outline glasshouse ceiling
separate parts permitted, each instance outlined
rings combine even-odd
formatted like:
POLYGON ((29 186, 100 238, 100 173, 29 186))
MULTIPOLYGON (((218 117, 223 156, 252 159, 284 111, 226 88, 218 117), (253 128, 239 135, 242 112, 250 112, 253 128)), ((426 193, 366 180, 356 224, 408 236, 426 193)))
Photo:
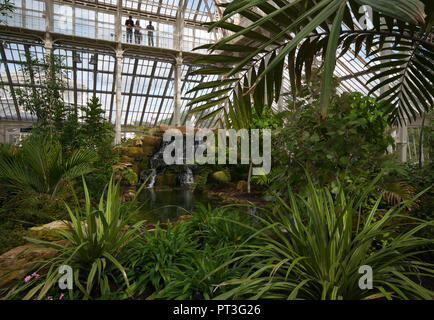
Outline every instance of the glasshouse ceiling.
MULTIPOLYGON (((78 106, 84 105, 92 96, 97 96, 100 100, 106 116, 111 122, 115 123, 116 95, 116 62, 115 47, 120 38, 116 38, 116 16, 119 11, 122 27, 120 41, 123 47, 121 83, 122 103, 122 125, 131 125, 154 126, 163 123, 172 125, 175 99, 174 85, 175 75, 176 57, 181 51, 184 58, 181 69, 181 124, 187 120, 188 102, 198 96, 209 93, 211 89, 191 93, 187 92, 199 83, 218 79, 189 74, 199 66, 193 65, 188 55, 207 54, 203 50, 192 52, 194 48, 206 43, 212 42, 219 38, 219 33, 208 33, 201 24, 216 19, 215 2, 211 0, 190 0, 183 2, 175 0, 150 0, 122 1, 118 9, 117 0, 65 1, 13 0, 17 10, 1 21, 0 34, 0 120, 17 120, 32 121, 36 119, 20 106, 14 93, 16 89, 37 85, 39 74, 30 80, 22 71, 26 52, 42 60, 46 52, 44 38, 48 30, 53 39, 53 52, 64 57, 66 80, 67 87, 63 96, 66 102, 78 106), (143 27, 151 20, 155 26, 154 45, 150 47, 144 31, 140 44, 135 43, 134 36, 130 44, 123 24, 130 14, 134 20, 139 19, 143 27), (179 10, 183 10, 182 39, 181 45, 177 47, 175 34, 179 10), (46 8, 52 3, 52 13, 46 8)), ((366 94, 376 83, 366 84, 371 75, 361 72, 366 62, 362 53, 356 58, 351 50, 340 57, 334 74, 341 80, 338 92, 359 91, 366 94)), ((289 92, 288 75, 286 73, 282 91, 289 92)), ((203 126, 213 126, 215 119, 209 119, 203 126)))

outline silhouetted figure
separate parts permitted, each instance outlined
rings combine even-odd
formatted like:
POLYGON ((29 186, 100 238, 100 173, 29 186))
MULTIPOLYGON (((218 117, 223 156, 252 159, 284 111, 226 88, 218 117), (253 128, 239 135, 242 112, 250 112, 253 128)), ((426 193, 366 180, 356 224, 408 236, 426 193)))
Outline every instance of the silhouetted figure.
POLYGON ((142 28, 141 28, 139 20, 136 20, 136 22, 134 26, 135 43, 140 45, 142 36, 141 31, 142 28))
POLYGON ((132 43, 132 36, 133 32, 134 22, 131 15, 130 17, 129 15, 129 19, 127 19, 125 23, 126 29, 126 41, 130 43, 132 43))
POLYGON ((148 31, 148 45, 150 46, 154 46, 154 31, 156 29, 152 26, 152 22, 150 21, 146 28, 148 31))

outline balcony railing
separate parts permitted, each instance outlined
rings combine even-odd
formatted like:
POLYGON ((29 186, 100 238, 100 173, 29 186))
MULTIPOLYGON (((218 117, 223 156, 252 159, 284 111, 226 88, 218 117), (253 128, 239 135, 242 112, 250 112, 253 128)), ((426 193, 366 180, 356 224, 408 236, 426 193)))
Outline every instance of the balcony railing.
POLYGON ((172 33, 164 32, 156 30, 152 31, 150 34, 147 29, 142 27, 140 33, 136 33, 134 29, 129 33, 124 25, 122 31, 122 43, 130 43, 140 45, 150 46, 154 47, 170 49, 174 49, 174 41, 172 33))
MULTIPOLYGON (((54 20, 54 33, 73 35, 93 39, 97 39, 111 41, 116 41, 115 30, 115 25, 97 21, 91 24, 75 23, 60 23, 54 20)), ((148 34, 146 27, 142 27, 140 34, 135 33, 133 28, 132 34, 127 32, 126 26, 122 26, 122 34, 121 41, 125 43, 169 49, 175 49, 174 33, 157 30, 152 31, 152 36, 148 34)), ((15 27, 19 27, 34 30, 45 31, 45 18, 41 15, 36 15, 35 13, 22 15, 21 9, 4 18, 0 19, 0 25, 5 25, 15 27)), ((201 39, 188 36, 184 36, 181 48, 184 51, 191 51, 196 47, 208 42, 208 39, 201 39)), ((206 53, 206 50, 199 50, 198 53, 206 53)))

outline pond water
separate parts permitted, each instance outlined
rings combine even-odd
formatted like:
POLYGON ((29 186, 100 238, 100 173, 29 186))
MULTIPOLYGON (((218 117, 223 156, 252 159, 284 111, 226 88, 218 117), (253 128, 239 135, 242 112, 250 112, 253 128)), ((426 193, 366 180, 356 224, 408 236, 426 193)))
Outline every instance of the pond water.
POLYGON ((196 191, 189 190, 188 188, 178 188, 167 190, 156 190, 152 188, 148 189, 144 189, 139 197, 142 206, 138 215, 137 218, 146 220, 151 223, 163 222, 167 222, 167 220, 176 221, 181 216, 187 214, 186 210, 193 210, 200 202, 207 206, 209 202, 213 206, 217 204, 216 199, 209 198, 206 194, 196 191))

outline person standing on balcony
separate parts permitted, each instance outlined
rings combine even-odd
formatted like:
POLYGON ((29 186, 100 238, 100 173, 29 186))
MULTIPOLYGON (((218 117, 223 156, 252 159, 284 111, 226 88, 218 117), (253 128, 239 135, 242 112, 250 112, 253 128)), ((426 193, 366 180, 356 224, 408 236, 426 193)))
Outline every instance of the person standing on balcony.
POLYGON ((148 45, 150 46, 154 46, 154 34, 153 36, 155 28, 152 26, 152 22, 150 20, 149 22, 149 26, 148 24, 146 28, 148 31, 148 45))
POLYGON ((142 36, 141 31, 142 28, 141 28, 139 20, 136 20, 136 22, 134 26, 135 43, 140 45, 142 36))
POLYGON ((129 19, 127 19, 125 23, 126 29, 126 41, 130 43, 132 43, 132 36, 133 32, 134 22, 131 15, 130 17, 129 15, 129 19))

